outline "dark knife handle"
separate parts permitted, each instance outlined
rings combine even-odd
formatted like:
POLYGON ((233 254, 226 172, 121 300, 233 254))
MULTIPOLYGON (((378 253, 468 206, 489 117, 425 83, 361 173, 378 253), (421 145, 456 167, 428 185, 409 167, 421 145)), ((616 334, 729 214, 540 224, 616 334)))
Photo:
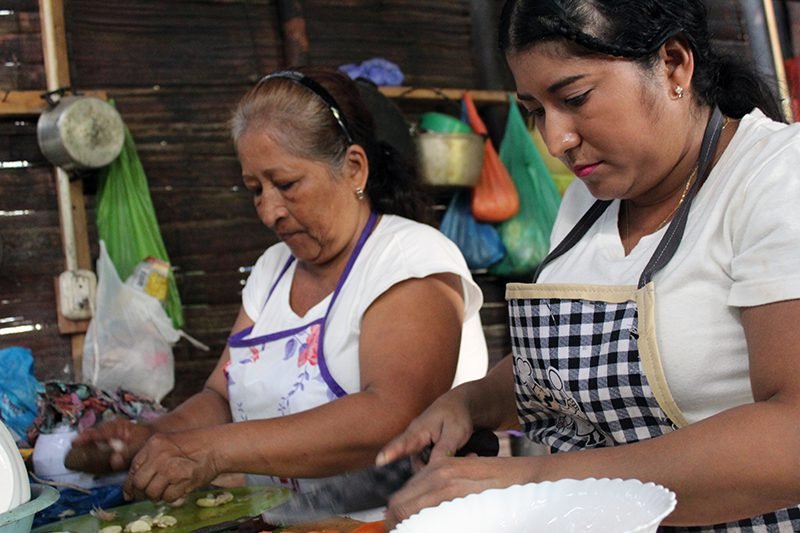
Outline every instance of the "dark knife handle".
POLYGON ((497 456, 499 452, 499 440, 497 436, 493 431, 486 429, 478 429, 472 434, 470 438, 455 454, 457 456, 464 456, 471 453, 474 453, 480 456, 497 456))
MULTIPOLYGON (((482 456, 497 456, 499 452, 499 440, 496 434, 492 430, 486 429, 478 429, 472 434, 467 442, 455 452, 455 456, 462 457, 473 453, 482 456)), ((434 445, 430 444, 420 452, 419 457, 426 465, 428 463, 433 446, 434 445)))

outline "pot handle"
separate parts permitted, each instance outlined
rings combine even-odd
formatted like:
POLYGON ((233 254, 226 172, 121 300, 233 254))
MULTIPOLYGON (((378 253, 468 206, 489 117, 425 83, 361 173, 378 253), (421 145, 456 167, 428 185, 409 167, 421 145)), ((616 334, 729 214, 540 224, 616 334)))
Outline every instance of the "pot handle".
POLYGON ((46 101, 51 108, 55 107, 59 102, 61 98, 66 94, 64 93, 71 91, 71 87, 66 86, 42 93, 41 97, 46 100, 46 101), (59 98, 53 98, 56 94, 59 98))

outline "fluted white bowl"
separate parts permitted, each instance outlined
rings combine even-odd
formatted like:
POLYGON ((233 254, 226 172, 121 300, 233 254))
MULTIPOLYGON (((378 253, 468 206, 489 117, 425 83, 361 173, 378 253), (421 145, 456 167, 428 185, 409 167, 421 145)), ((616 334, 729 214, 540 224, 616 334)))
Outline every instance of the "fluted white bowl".
POLYGON ((584 480, 565 479, 553 482, 532 483, 499 489, 490 489, 425 509, 398 524, 393 533, 427 533, 438 531, 512 533, 640 533, 655 532, 662 521, 676 506, 675 494, 662 486, 633 479, 601 479, 589 478, 584 480))

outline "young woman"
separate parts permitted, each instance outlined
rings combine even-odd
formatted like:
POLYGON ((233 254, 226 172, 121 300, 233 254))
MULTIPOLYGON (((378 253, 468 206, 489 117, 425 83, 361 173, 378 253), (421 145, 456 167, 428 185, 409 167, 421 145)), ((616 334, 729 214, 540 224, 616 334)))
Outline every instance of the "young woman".
POLYGON ((676 492, 678 506, 664 524, 700 531, 800 531, 800 483, 797 472, 800 443, 800 332, 800 173, 800 127, 783 123, 778 102, 750 69, 716 55, 710 46, 705 10, 702 0, 508 0, 500 26, 501 44, 515 79, 519 102, 532 114, 550 152, 569 166, 578 178, 566 193, 552 236, 553 249, 530 283, 507 287, 513 352, 483 379, 456 388, 438 400, 378 457, 382 463, 435 442, 432 459, 390 503, 389 525, 425 507, 472 492, 519 483, 586 477, 634 478, 659 483, 676 492), (454 459, 446 456, 464 442, 475 427, 499 428, 521 426, 531 439, 547 444, 552 454, 536 457, 454 459))

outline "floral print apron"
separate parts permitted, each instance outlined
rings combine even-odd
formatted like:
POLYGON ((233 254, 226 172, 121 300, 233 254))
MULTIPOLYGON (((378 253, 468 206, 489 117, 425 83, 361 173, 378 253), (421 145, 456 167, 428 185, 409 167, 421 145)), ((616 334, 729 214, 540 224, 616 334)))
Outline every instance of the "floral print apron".
MULTIPOLYGON (((273 332, 265 335, 252 336, 253 325, 235 333, 228 340, 230 358, 225 367, 230 408, 234 422, 249 420, 272 418, 300 412, 322 405, 347 394, 330 373, 326 363, 323 343, 327 319, 348 276, 366 241, 377 221, 377 214, 372 212, 361 234, 332 295, 324 315, 292 329, 273 332)), ((290 479, 251 475, 248 482, 260 484, 280 484, 298 490, 307 490, 322 480, 290 479)), ((291 257, 286 263, 271 288, 262 307, 262 312, 273 293, 295 258, 291 257)))
MULTIPOLYGON (((660 436, 686 425, 687 421, 671 395, 659 358, 654 320, 655 289, 652 279, 672 258, 682 239, 692 201, 708 171, 722 128, 722 114, 715 108, 704 136, 699 163, 699 176, 642 273, 637 286, 535 284, 543 267, 571 249, 612 202, 597 201, 539 267, 531 284, 511 283, 507 288, 518 416, 528 437, 549 446, 552 453, 625 444, 660 436)), ((662 527, 659 531, 745 532, 800 532, 800 507, 794 507, 732 523, 703 527, 678 528, 662 527)))

